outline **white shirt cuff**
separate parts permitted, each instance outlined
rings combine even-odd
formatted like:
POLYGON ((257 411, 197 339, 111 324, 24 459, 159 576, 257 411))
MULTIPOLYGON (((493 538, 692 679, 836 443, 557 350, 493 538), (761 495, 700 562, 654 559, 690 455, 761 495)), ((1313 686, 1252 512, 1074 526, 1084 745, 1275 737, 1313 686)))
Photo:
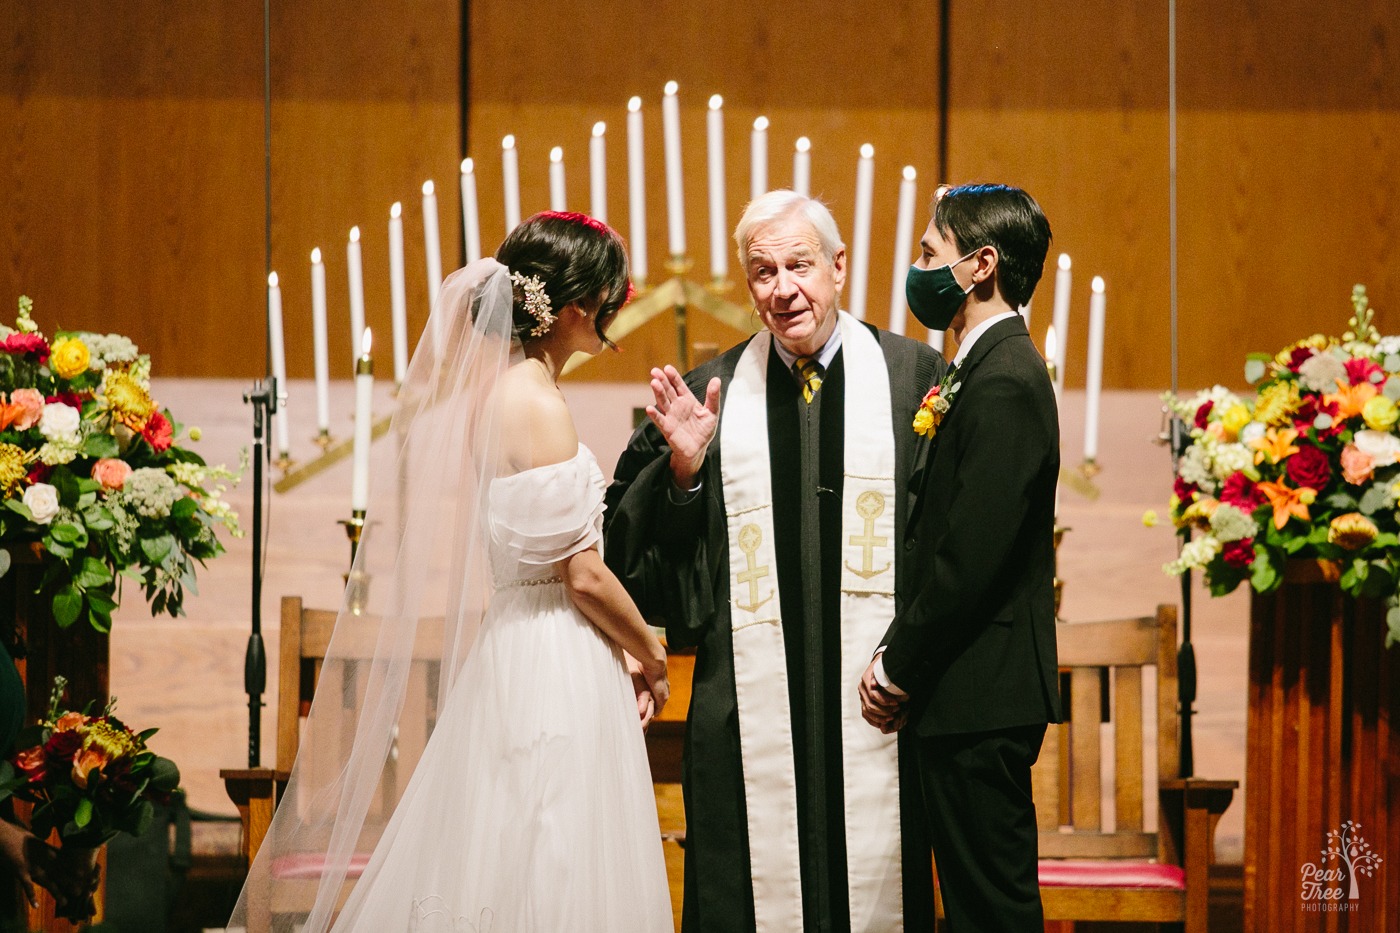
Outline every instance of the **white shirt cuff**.
POLYGON ((907 693, 891 682, 884 669, 883 660, 884 647, 877 651, 874 663, 873 674, 878 684, 884 689, 899 698, 908 697, 907 693))

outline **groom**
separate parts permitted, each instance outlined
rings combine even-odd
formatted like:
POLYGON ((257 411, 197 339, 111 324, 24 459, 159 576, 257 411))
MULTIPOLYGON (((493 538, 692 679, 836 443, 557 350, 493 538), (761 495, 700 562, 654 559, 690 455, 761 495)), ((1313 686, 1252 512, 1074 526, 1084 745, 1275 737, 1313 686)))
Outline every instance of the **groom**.
POLYGON ((938 199, 905 288, 912 313, 933 331, 952 327, 960 345, 952 369, 931 392, 914 429, 925 436, 914 467, 911 510, 905 542, 911 557, 900 609, 860 684, 865 719, 887 733, 909 723, 915 742, 943 904, 952 933, 1044 930, 1037 875, 1037 825, 1031 793, 1031 772, 1048 723, 1060 721, 1053 591, 1055 491, 1059 467, 1058 419, 1051 381, 1016 309, 1028 302, 1040 277, 1050 237, 1050 227, 1037 203, 1022 190, 997 184, 953 187, 938 199))
POLYGON ((684 748, 683 783, 687 825, 683 927, 685 933, 745 933, 756 929, 798 933, 883 933, 932 929, 932 871, 909 741, 871 730, 862 720, 856 688, 870 652, 894 616, 896 584, 904 572, 903 534, 910 461, 918 439, 908 429, 925 387, 944 372, 943 359, 921 343, 874 329, 837 310, 846 257, 835 222, 823 204, 791 191, 773 191, 750 203, 734 234, 755 308, 767 330, 682 378, 673 368, 653 370, 651 424, 636 433, 618 464, 608 498, 606 558, 648 618, 663 619, 671 648, 696 646, 695 675, 684 748))

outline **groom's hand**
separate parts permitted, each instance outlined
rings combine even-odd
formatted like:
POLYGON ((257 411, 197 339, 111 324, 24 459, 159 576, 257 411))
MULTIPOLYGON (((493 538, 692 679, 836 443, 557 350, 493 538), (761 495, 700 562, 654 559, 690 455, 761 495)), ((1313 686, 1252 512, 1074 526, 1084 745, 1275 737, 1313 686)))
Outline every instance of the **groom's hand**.
POLYGON ((717 430, 721 382, 718 377, 710 379, 703 404, 693 394, 678 371, 668 364, 664 369, 651 369, 651 385, 655 403, 646 409, 649 418, 662 434, 671 451, 671 465, 674 483, 681 489, 693 489, 708 447, 717 430))
POLYGON ((898 697, 880 685, 875 675, 876 660, 872 659, 861 679, 858 691, 861 702, 862 716, 866 722, 887 734, 896 731, 903 726, 907 718, 906 700, 898 697))
POLYGON ((641 663, 628 653, 624 652, 626 664, 632 682, 642 731, 646 731, 657 712, 655 698, 645 676, 641 663))

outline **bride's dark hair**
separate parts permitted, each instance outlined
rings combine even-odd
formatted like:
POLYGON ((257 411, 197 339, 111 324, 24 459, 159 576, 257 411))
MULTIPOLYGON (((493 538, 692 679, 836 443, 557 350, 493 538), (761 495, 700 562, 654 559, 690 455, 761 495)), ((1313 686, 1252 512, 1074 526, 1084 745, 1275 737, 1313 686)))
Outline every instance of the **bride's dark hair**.
MULTIPOLYGON (((553 315, 572 302, 595 314, 595 330, 606 345, 613 346, 604 330, 632 293, 625 247, 621 237, 606 224, 582 213, 552 211, 535 214, 517 226, 500 245, 495 258, 513 273, 542 280, 553 315)), ((524 342, 533 339, 530 332, 541 323, 526 310, 524 289, 517 283, 513 287, 513 332, 524 342)))

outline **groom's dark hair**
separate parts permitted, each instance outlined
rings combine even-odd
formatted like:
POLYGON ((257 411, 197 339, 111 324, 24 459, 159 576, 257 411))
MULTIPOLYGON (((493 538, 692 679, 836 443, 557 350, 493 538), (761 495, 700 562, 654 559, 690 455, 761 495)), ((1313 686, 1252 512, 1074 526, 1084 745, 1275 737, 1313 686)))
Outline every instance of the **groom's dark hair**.
POLYGON ((934 222, 941 235, 952 242, 961 256, 984 246, 993 246, 998 254, 997 279, 1004 299, 1014 308, 1025 305, 1030 299, 1041 276, 1051 237, 1050 225, 1037 202, 1022 189, 1006 185, 978 183, 949 188, 934 204, 934 222))

